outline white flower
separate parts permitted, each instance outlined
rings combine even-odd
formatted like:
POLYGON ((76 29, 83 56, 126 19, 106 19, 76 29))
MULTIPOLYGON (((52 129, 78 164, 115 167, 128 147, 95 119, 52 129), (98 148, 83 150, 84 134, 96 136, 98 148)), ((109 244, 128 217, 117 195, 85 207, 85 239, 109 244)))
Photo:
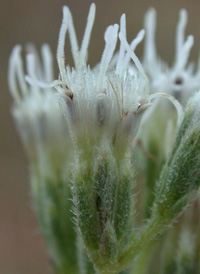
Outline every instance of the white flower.
POLYGON ((39 224, 48 248, 50 256, 54 263, 55 267, 59 273, 63 272, 64 267, 70 268, 73 273, 77 273, 77 264, 73 263, 76 256, 76 234, 72 220, 72 215, 71 211, 72 203, 71 201, 72 197, 70 189, 71 171, 71 163, 73 162, 74 150, 70 135, 67 129, 66 122, 58 103, 57 97, 53 88, 44 88, 30 85, 25 82, 24 70, 28 72, 29 77, 36 78, 43 81, 51 82, 54 78, 52 56, 50 49, 48 45, 43 45, 41 49, 42 62, 33 46, 28 46, 28 53, 26 57, 26 70, 23 69, 23 60, 21 54, 21 46, 15 46, 12 52, 9 62, 9 82, 10 90, 14 100, 13 110, 13 114, 20 135, 27 152, 30 169, 31 192, 34 202, 34 208, 37 215, 39 224))
MULTIPOLYGON (((138 129, 142 111, 149 105, 149 98, 148 82, 142 67, 139 61, 125 39, 125 15, 121 20, 121 31, 119 35, 121 42, 121 48, 116 68, 111 71, 107 71, 117 44, 118 36, 118 25, 109 26, 105 33, 105 48, 99 65, 95 70, 91 70, 87 63, 87 53, 95 12, 95 5, 92 3, 88 17, 88 21, 80 50, 77 42, 71 14, 67 7, 63 8, 64 17, 60 32, 57 56, 61 78, 64 83, 56 88, 63 99, 62 108, 65 110, 67 119, 73 135, 77 142, 82 143, 83 138, 91 144, 98 144, 102 136, 107 139, 110 143, 118 143, 121 137, 131 136, 133 138, 136 134, 138 129), (68 28, 75 65, 75 69, 68 66, 65 70, 65 64, 63 63, 65 34, 68 28), (132 57, 138 69, 134 75, 130 75, 127 70, 129 62, 132 57)), ((143 39, 144 31, 141 31, 133 42, 135 47, 143 39)))
MULTIPOLYGON (((26 77, 27 81, 32 84, 44 87, 50 87, 54 86, 58 92, 60 99, 62 108, 68 121, 68 127, 75 144, 82 147, 89 145, 97 145, 106 139, 110 145, 119 144, 127 148, 127 143, 133 140, 138 130, 143 111, 151 104, 151 100, 156 96, 149 96, 149 86, 147 77, 141 64, 134 52, 137 45, 142 41, 144 34, 144 30, 140 31, 135 39, 129 45, 126 39, 126 22, 125 15, 122 15, 120 23, 120 30, 118 34, 119 26, 116 24, 108 27, 105 33, 105 46, 100 63, 93 70, 87 64, 88 48, 95 16, 95 5, 91 4, 86 27, 80 49, 77 41, 76 34, 71 13, 67 6, 63 8, 63 20, 59 36, 57 55, 58 64, 60 72, 60 79, 52 82, 46 83, 40 81, 35 77, 26 77), (65 66, 65 53, 64 55, 65 37, 68 30, 75 67, 65 66), (111 70, 110 68, 118 39, 120 40, 120 50, 117 59, 115 55, 115 65, 111 70), (129 65, 131 58, 135 65, 134 70, 130 74, 129 65)), ((177 103, 170 97, 175 105, 177 108, 177 103)), ((177 110, 180 112, 180 105, 177 110)))
POLYGON ((169 67, 166 63, 161 60, 158 55, 156 49, 155 40, 156 18, 156 13, 154 9, 150 9, 147 13, 145 17, 145 26, 146 34, 144 56, 144 61, 143 63, 148 76, 149 76, 151 87, 152 92, 158 92, 170 94, 174 96, 182 103, 186 103, 188 99, 192 94, 195 91, 200 87, 200 67, 199 65, 195 73, 193 63, 188 63, 189 56, 192 45, 193 45, 194 39, 192 35, 189 35, 185 41, 185 29, 187 22, 187 14, 185 10, 180 10, 180 18, 177 26, 176 35, 176 47, 175 58, 173 66, 169 67))
MULTIPOLYGON (((25 82, 25 76, 23 66, 23 61, 21 55, 21 46, 17 45, 14 48, 10 57, 9 64, 9 78, 8 76, 10 91, 14 100, 12 112, 16 122, 18 130, 30 159, 41 166, 48 164, 52 161, 56 162, 56 158, 60 158, 59 162, 63 161, 64 154, 67 151, 67 132, 66 123, 58 104, 56 94, 52 88, 45 89, 30 85, 25 82), (37 162, 42 161, 41 165, 37 162)), ((32 77, 48 81, 52 81, 53 77, 54 77, 53 72, 52 55, 48 45, 43 45, 41 51, 43 63, 41 64, 36 51, 33 46, 29 46, 28 53, 26 57, 26 61, 27 73, 32 77)), ((70 140, 68 136, 68 144, 70 140)))

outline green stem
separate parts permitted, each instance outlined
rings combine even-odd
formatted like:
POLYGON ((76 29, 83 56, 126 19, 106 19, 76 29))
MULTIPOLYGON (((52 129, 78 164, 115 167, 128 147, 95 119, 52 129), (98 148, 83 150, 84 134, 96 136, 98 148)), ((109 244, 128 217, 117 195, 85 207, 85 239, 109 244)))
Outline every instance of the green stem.
POLYGON ((79 274, 86 274, 86 261, 85 261, 86 259, 84 247, 82 239, 78 231, 77 232, 77 256, 78 264, 79 274))
POLYGON ((55 267, 55 273, 58 274, 59 274, 74 273, 75 269, 74 268, 70 266, 69 262, 65 263, 67 264, 63 263, 64 264, 58 267, 55 267))
POLYGON ((143 274, 147 273, 149 262, 151 256, 152 248, 154 247, 155 243, 156 242, 153 242, 151 243, 141 251, 135 263, 134 268, 134 272, 132 273, 137 274, 143 274))
POLYGON ((151 218, 149 222, 140 233, 138 236, 133 238, 132 243, 130 247, 124 254, 120 261, 121 266, 126 266, 130 267, 133 263, 133 262, 136 257, 141 251, 144 247, 148 245, 155 236, 162 231, 165 225, 163 222, 161 222, 159 217, 156 216, 151 218))
POLYGON ((86 274, 95 273, 95 271, 93 265, 90 261, 87 254, 86 249, 85 249, 83 240, 79 232, 77 230, 77 263, 79 272, 77 273, 82 274, 86 274))

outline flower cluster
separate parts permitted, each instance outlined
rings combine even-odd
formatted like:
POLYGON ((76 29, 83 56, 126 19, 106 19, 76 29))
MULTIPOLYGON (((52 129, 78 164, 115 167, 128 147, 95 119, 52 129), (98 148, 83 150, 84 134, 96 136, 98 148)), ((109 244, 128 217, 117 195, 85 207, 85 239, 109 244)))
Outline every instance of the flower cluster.
MULTIPOLYGON (((186 105, 188 98, 199 86, 199 67, 194 74, 191 64, 187 65, 190 51, 193 43, 193 37, 184 38, 184 32, 187 20, 186 12, 182 9, 177 30, 176 55, 174 65, 169 69, 157 55, 155 43, 155 27, 156 15, 153 9, 149 10, 145 18, 145 31, 141 30, 131 44, 127 42, 125 13, 120 17, 120 24, 109 25, 104 34, 105 46, 100 62, 92 69, 88 64, 88 49, 95 17, 95 4, 91 4, 81 45, 79 47, 71 13, 68 7, 63 7, 63 21, 60 29, 57 52, 57 59, 59 70, 59 78, 53 81, 52 57, 48 46, 44 45, 41 52, 43 64, 32 46, 28 46, 27 65, 27 76, 24 75, 20 46, 15 47, 10 57, 9 76, 10 89, 14 99, 13 114, 30 160, 33 191, 39 221, 55 265, 55 269, 59 274, 74 273, 101 273, 138 273, 147 266, 153 249, 152 240, 168 228, 194 198, 199 187, 200 179, 200 162, 199 107, 200 93, 196 93, 186 105), (173 103, 178 114, 178 124, 171 113, 169 105, 157 103, 152 107, 153 99, 161 96, 167 98, 173 103), (74 67, 65 64, 65 40, 68 32, 74 67), (143 38, 146 30, 146 36, 143 66, 134 51, 143 38), (120 45, 119 52, 116 51, 118 41, 120 45), (183 112, 180 102, 186 106, 183 112), (74 222, 70 219, 73 211, 74 222)), ((185 252, 184 240, 179 257, 189 254, 188 258, 192 257, 192 251, 185 252)), ((190 240, 190 233, 185 232, 186 238, 190 240)), ((163 267, 167 270, 167 263, 163 261, 163 267)), ((182 262, 183 274, 186 268, 182 262)))
MULTIPOLYGON (((95 5, 92 3, 88 17, 87 24, 81 47, 79 48, 77 41, 71 14, 68 8, 64 6, 63 13, 63 22, 60 31, 57 58, 60 71, 60 80, 52 83, 57 90, 60 97, 61 106, 64 111, 73 140, 77 143, 88 143, 88 137, 91 146, 98 143, 101 134, 110 144, 119 143, 121 137, 127 139, 128 137, 132 140, 137 133, 143 111, 150 105, 148 81, 143 68, 140 62, 134 53, 134 50, 138 44, 143 39, 144 31, 140 31, 138 35, 129 46, 126 39, 125 14, 121 18, 120 32, 118 33, 119 26, 116 24, 107 28, 105 35, 105 47, 100 64, 93 70, 87 65, 87 52, 95 14, 95 5), (75 68, 65 67, 64 48, 65 35, 68 29, 72 52, 74 58, 75 68), (116 68, 112 70, 108 70, 111 61, 117 44, 118 36, 120 40, 120 53, 117 62, 116 68), (134 74, 130 74, 128 68, 131 57, 135 64, 137 70, 134 74)), ((27 78, 30 83, 34 84, 35 77, 27 78)), ((37 79, 34 85, 40 84, 37 79)), ((124 145, 128 142, 123 140, 124 145)))

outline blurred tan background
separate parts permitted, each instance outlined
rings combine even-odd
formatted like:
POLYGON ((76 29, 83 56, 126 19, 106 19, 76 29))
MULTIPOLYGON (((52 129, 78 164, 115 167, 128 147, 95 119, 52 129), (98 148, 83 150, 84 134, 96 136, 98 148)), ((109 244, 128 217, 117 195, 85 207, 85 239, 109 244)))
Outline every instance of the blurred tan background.
MULTIPOLYGON (((0 224, 0 274, 47 274, 52 272, 45 246, 39 231, 33 211, 29 186, 28 163, 18 136, 16 132, 10 112, 12 101, 8 91, 7 82, 7 66, 9 55, 14 45, 19 43, 25 46, 27 42, 34 42, 38 48, 45 42, 49 43, 54 53, 56 52, 57 40, 59 30, 62 18, 62 7, 64 4, 69 6, 74 16, 75 25, 78 33, 79 42, 82 36, 85 24, 89 6, 92 1, 85 0, 0 0, 0 106, 0 224)), ((171 62, 173 60, 175 27, 177 22, 180 8, 186 8, 189 14, 189 23, 187 27, 187 33, 195 35, 195 45, 192 51, 192 57, 196 62, 200 46, 200 0, 133 0, 96 0, 97 12, 95 25, 90 46, 89 58, 90 64, 95 64, 100 58, 104 45, 103 34, 106 26, 118 22, 121 14, 125 12, 127 15, 127 25, 129 42, 142 27, 144 14, 150 6, 155 7, 158 13, 157 42, 160 55, 171 62)), ((137 53, 142 57, 142 44, 137 53)), ((70 53, 66 53, 70 63, 71 61, 70 53)))

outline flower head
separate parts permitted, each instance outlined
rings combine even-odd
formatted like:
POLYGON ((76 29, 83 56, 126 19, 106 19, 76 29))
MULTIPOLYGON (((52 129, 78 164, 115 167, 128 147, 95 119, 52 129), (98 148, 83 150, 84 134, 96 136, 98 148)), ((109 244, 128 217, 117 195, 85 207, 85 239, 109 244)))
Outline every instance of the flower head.
MULTIPOLYGON (((67 7, 63 7, 63 22, 60 30, 57 54, 57 58, 60 72, 60 80, 53 83, 59 94, 62 108, 66 116, 71 134, 76 144, 85 143, 96 144, 104 138, 106 138, 110 144, 118 143, 123 135, 123 143, 126 143, 125 139, 131 137, 131 141, 137 133, 143 111, 150 105, 148 81, 142 66, 135 54, 134 50, 144 37, 144 30, 140 31, 138 35, 129 46, 126 40, 126 28, 125 15, 122 15, 121 20, 120 31, 118 35, 119 26, 116 24, 108 27, 105 33, 105 48, 100 63, 95 69, 91 69, 87 64, 88 48, 95 15, 95 5, 91 4, 86 27, 82 42, 81 47, 79 48, 73 23, 72 15, 67 7), (66 32, 68 31, 71 44, 71 48, 74 61, 75 67, 65 66, 64 49, 66 32), (108 70, 111 61, 119 38, 120 42, 120 54, 114 69, 108 70), (135 62, 136 71, 131 75, 128 70, 128 66, 131 59, 135 62)), ((27 78, 28 81, 34 83, 33 79, 27 78)))
MULTIPOLYGON (((21 54, 21 46, 15 46, 12 52, 9 62, 9 82, 10 90, 14 100, 12 112, 21 138, 29 158, 32 193, 34 199, 34 203, 39 223, 48 247, 50 255, 58 272, 62 272, 63 265, 67 266, 70 273, 77 273, 76 255, 76 234, 73 227, 71 208, 72 204, 71 200, 70 183, 71 162, 73 158, 73 146, 66 125, 65 119, 60 109, 55 92, 51 87, 45 88, 30 85, 25 82, 25 75, 23 67, 23 60, 21 54)), ((42 61, 41 65, 40 59, 34 47, 29 45, 26 59, 26 71, 30 77, 51 82, 53 79, 53 68, 51 52, 49 46, 43 45, 41 49, 42 61)))
MULTIPOLYGON (((75 145, 83 150, 86 147, 92 147, 106 142, 113 147, 123 148, 123 152, 128 148, 127 144, 134 140, 139 128, 141 119, 144 112, 151 104, 151 100, 158 96, 164 96, 159 93, 149 96, 149 82, 142 65, 133 51, 142 40, 144 36, 144 30, 140 31, 135 39, 129 44, 126 38, 126 17, 124 13, 120 20, 120 27, 116 24, 110 26, 106 29, 104 37, 105 41, 105 46, 100 63, 93 69, 87 64, 88 52, 88 48, 95 16, 95 4, 92 4, 89 11, 86 27, 81 46, 79 47, 71 13, 68 7, 64 6, 63 11, 63 21, 60 29, 57 53, 57 59, 60 72, 60 76, 58 80, 44 82, 34 76, 27 76, 26 79, 32 85, 43 87, 55 87, 59 95, 61 107, 65 114, 67 121, 68 127, 75 145), (74 63, 74 67, 65 64, 65 55, 64 51, 66 34, 68 31, 74 63), (114 54, 119 39, 120 47, 119 54, 114 54), (134 64, 134 69, 130 71, 130 61, 132 60, 134 64)), ((178 103, 169 95, 163 95, 171 100, 177 109, 180 119, 181 113, 181 108, 178 103)))
MULTIPOLYGON (((61 163, 64 156, 64 151, 66 147, 67 131, 66 123, 58 104, 56 96, 52 88, 44 89, 40 87, 30 85, 25 82, 25 75, 23 67, 23 61, 21 55, 21 46, 14 46, 9 62, 9 84, 11 93, 14 99, 14 103, 12 111, 18 129, 27 152, 30 159, 36 161, 42 169, 48 164, 56 159, 61 163), (39 164, 40 160, 43 162, 39 164)), ((39 57, 33 46, 28 46, 28 53, 26 57, 26 64, 28 76, 40 79, 45 79, 45 81, 52 81, 53 77, 53 68, 51 51, 48 45, 43 45, 41 49, 42 59, 43 62, 41 66, 39 57)))
MULTIPOLYGON (((57 56, 61 78, 64 83, 56 88, 63 99, 64 104, 62 106, 66 113, 68 124, 72 131, 74 138, 82 143, 84 138, 87 143, 96 144, 104 138, 111 144, 120 142, 121 136, 123 136, 123 142, 131 136, 131 140, 136 135, 141 117, 141 114, 149 104, 149 98, 148 82, 143 69, 133 50, 126 41, 125 24, 125 14, 121 19, 120 33, 118 34, 118 30, 119 26, 117 24, 108 27, 105 33, 105 48, 99 66, 93 71, 87 64, 87 50, 93 23, 94 21, 95 7, 92 3, 88 17, 88 21, 80 50, 79 48, 76 39, 71 13, 68 8, 64 7, 63 11, 64 15, 63 22, 60 32, 57 56), (75 68, 65 67, 63 60, 65 34, 68 28, 74 60, 75 68), (119 59, 115 68, 110 71, 108 69, 116 47, 118 36, 121 42, 119 59), (131 76, 127 69, 131 57, 135 63, 138 70, 131 76)), ((135 48, 142 39, 145 31, 141 31, 133 42, 135 48)))
POLYGON ((192 35, 189 35, 185 40, 185 29, 187 22, 187 13, 184 9, 180 11, 180 16, 176 32, 176 40, 175 57, 174 64, 170 67, 160 59, 157 53, 156 48, 155 40, 156 18, 156 13, 154 9, 150 9, 147 13, 145 17, 145 22, 144 22, 146 33, 144 56, 144 66, 147 73, 149 77, 151 86, 152 92, 162 92, 173 95, 176 98, 182 103, 185 104, 193 92, 197 90, 200 86, 199 82, 200 78, 199 65, 195 73, 193 63, 188 63, 190 52, 193 45, 194 39, 192 35))

